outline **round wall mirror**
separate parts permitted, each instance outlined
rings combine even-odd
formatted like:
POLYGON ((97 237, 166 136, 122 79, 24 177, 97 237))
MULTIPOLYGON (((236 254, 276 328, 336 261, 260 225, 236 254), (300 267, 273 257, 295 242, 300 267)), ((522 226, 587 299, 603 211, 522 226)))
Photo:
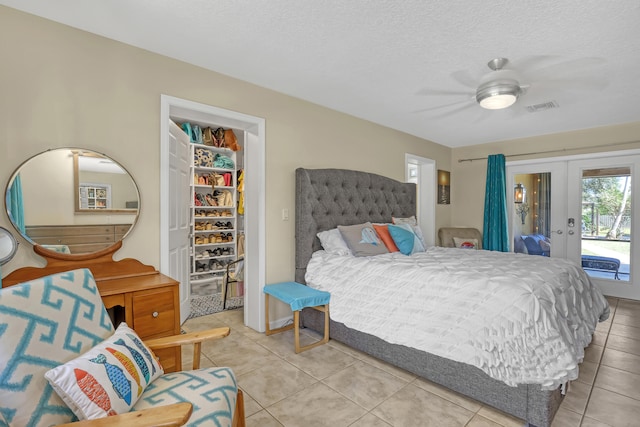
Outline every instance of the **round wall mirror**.
POLYGON ((0 266, 5 264, 11 260, 15 254, 17 250, 18 244, 14 236, 6 229, 0 226, 0 266))
POLYGON ((138 188, 131 176, 122 166, 106 155, 85 149, 62 148, 45 151, 25 161, 12 175, 7 186, 5 200, 8 217, 17 231, 28 241, 54 253, 73 254, 86 254, 101 251, 117 243, 129 233, 138 218, 140 198, 138 188))

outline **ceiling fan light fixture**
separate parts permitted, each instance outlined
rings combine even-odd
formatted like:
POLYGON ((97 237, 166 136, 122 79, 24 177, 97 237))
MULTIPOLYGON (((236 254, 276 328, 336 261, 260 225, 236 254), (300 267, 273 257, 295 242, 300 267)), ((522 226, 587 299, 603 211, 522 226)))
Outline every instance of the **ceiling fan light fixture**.
POLYGON ((508 108, 516 102, 521 92, 521 89, 517 81, 509 79, 497 80, 488 82, 480 86, 476 93, 476 100, 481 107, 494 110, 508 108))

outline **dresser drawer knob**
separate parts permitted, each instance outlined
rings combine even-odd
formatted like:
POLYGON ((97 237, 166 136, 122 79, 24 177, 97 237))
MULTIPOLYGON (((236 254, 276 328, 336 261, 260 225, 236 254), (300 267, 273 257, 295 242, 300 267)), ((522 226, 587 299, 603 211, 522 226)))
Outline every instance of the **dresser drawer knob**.
POLYGON ((159 315, 160 314, 156 311, 155 310, 152 314, 153 319, 154 318, 157 318, 159 315))

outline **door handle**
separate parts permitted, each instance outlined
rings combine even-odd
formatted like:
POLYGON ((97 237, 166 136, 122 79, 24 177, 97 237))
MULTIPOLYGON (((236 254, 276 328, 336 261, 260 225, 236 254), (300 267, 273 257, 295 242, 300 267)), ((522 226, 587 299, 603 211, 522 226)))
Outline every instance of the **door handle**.
POLYGON ((570 235, 574 235, 575 234, 573 230, 569 230, 568 233, 570 235))
POLYGON ((560 230, 552 231, 552 232, 557 234, 559 235, 563 234, 563 230, 559 229, 560 230))

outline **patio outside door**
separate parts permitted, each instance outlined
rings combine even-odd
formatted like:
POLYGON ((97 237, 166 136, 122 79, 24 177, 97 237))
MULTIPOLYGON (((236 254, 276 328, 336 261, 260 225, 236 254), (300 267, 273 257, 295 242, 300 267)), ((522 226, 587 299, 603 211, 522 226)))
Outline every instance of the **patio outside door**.
POLYGON ((610 157, 597 159, 575 160, 568 162, 568 180, 569 184, 568 205, 568 217, 576 220, 575 233, 567 238, 568 258, 581 264, 592 280, 598 284, 605 294, 625 298, 640 299, 640 281, 634 274, 634 262, 639 251, 633 249, 640 240, 637 235, 634 218, 634 212, 640 212, 639 197, 633 197, 634 188, 640 188, 639 169, 640 155, 620 157, 610 157))
POLYGON ((511 162, 507 165, 509 213, 513 250, 535 256, 545 256, 566 258, 581 266, 606 295, 640 300, 640 282, 634 273, 634 265, 640 251, 634 249, 640 239, 633 220, 635 212, 640 212, 640 198, 633 196, 633 188, 640 188, 640 155, 630 155, 566 160, 556 159, 542 163, 524 162, 511 162), (516 198, 521 189, 525 192, 522 202, 516 198))

